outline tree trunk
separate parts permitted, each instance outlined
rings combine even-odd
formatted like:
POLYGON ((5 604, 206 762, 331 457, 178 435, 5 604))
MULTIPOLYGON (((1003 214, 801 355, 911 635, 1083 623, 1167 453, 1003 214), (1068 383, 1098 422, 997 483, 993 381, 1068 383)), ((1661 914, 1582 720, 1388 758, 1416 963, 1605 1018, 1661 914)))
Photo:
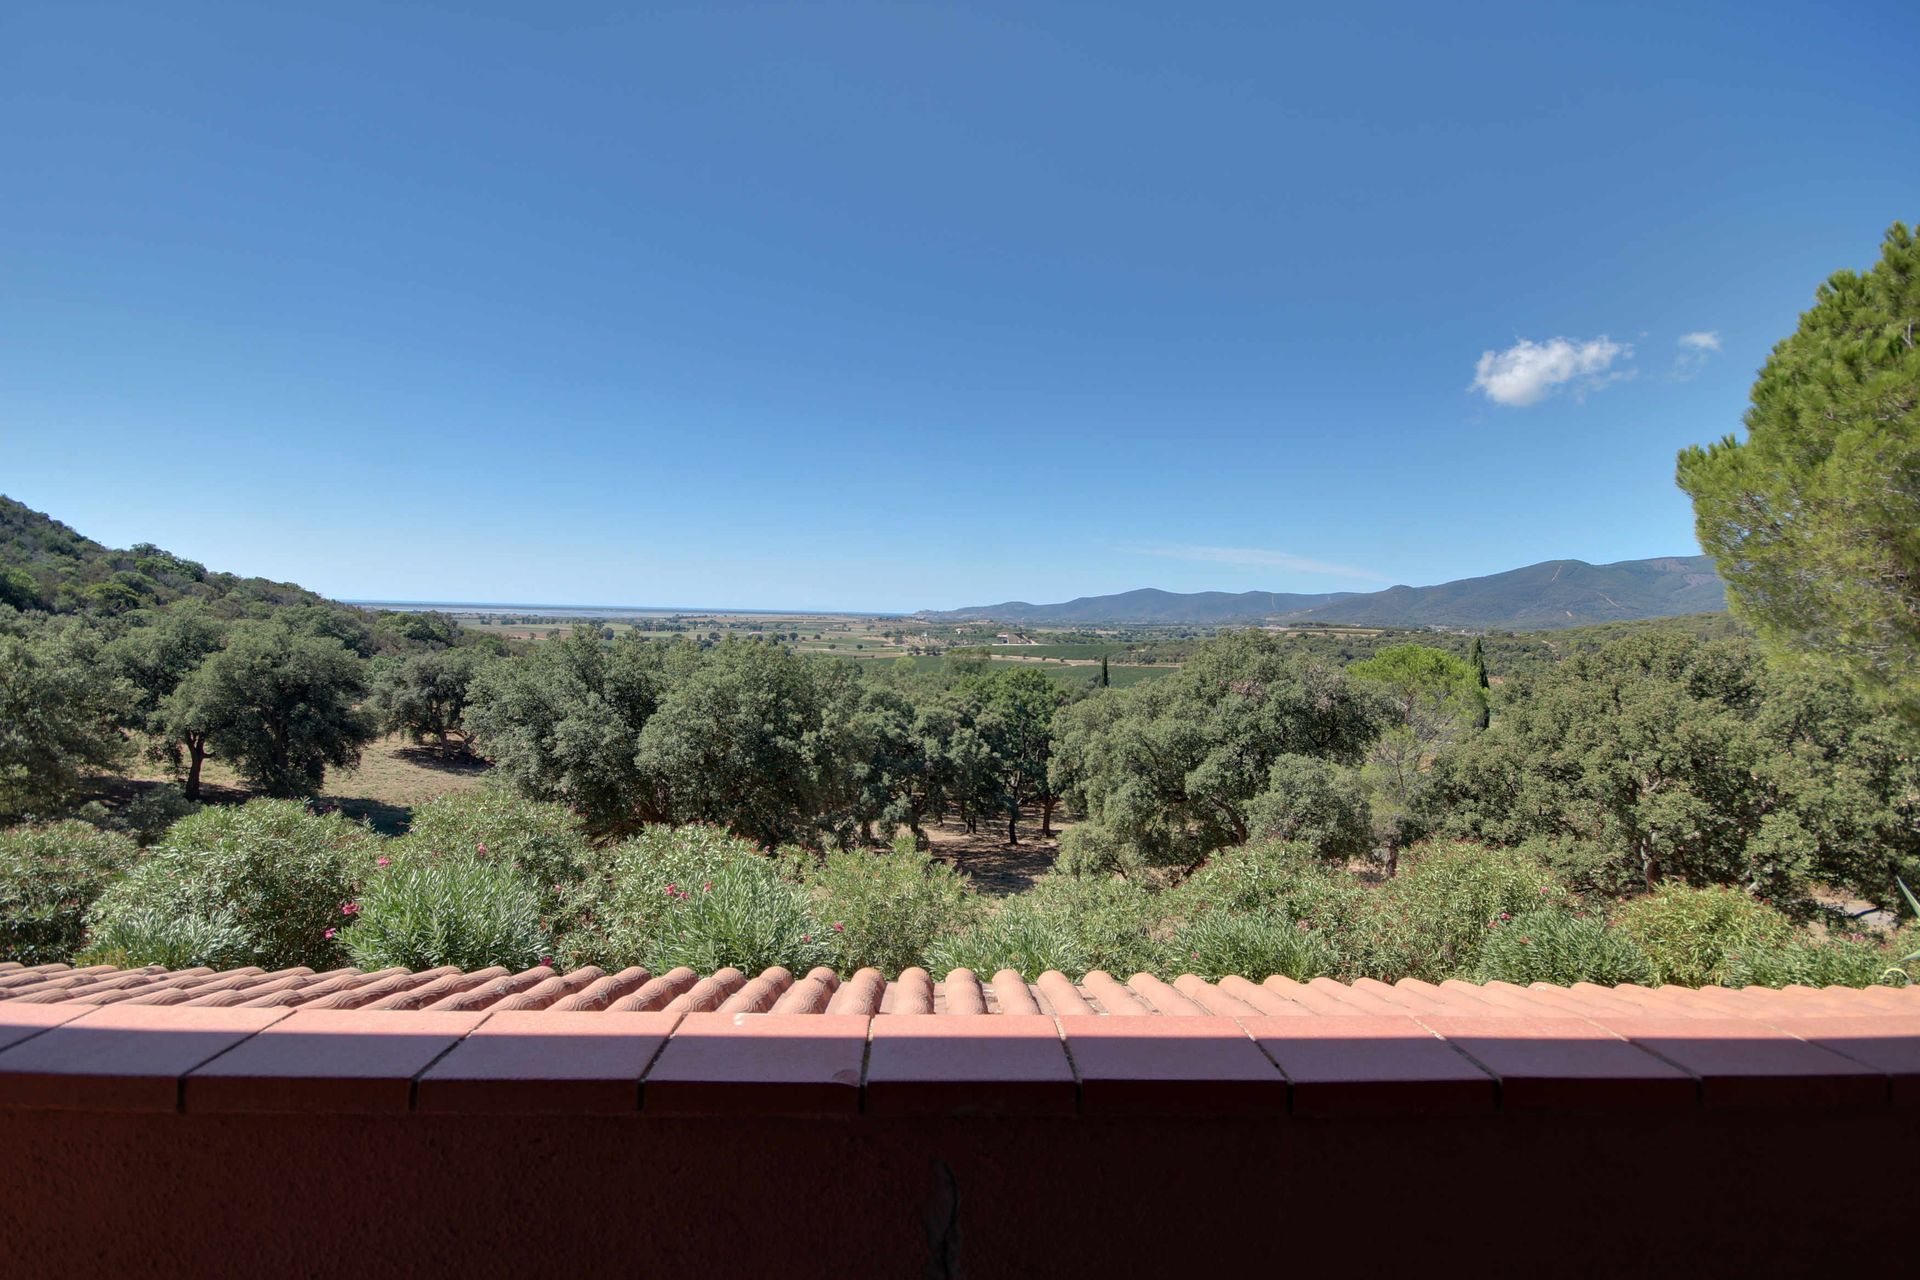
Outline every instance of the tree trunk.
POLYGON ((186 744, 189 752, 190 764, 183 788, 183 795, 189 800, 197 801, 200 796, 200 782, 202 767, 206 754, 205 741, 190 735, 186 744))
POLYGON ((1018 846, 1017 827, 1019 813, 1017 807, 1009 811, 1008 822, 1008 845, 1018 846))
POLYGON ((1051 823, 1051 817, 1057 801, 1057 797, 1048 796, 1042 799, 1042 825, 1040 834, 1042 838, 1051 838, 1053 834, 1051 823))

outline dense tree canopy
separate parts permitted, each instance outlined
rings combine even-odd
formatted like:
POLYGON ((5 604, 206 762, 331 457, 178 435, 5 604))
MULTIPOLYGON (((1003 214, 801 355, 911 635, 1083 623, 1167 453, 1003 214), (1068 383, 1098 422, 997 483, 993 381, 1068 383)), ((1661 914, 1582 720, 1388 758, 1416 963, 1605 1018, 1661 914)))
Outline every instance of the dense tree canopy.
POLYGON ((1501 843, 1533 843, 1585 887, 1612 893, 1678 879, 1689 884, 1736 884, 1784 904, 1803 897, 1816 883, 1847 887, 1878 902, 1894 903, 1893 876, 1920 870, 1920 777, 1891 717, 1871 715, 1842 682, 1771 671, 1748 643, 1652 634, 1620 640, 1595 653, 1579 655, 1517 690, 1488 730, 1438 758, 1428 815, 1441 830, 1501 843))
POLYGON ((1154 682, 1102 693, 1058 715, 1053 785, 1081 805, 1093 830, 1078 838, 1109 841, 1122 857, 1155 866, 1195 866, 1215 849, 1244 842, 1250 834, 1249 804, 1268 788, 1271 769, 1284 756, 1305 756, 1343 763, 1356 763, 1378 732, 1379 710, 1374 700, 1356 689, 1338 667, 1296 654, 1287 638, 1256 631, 1233 632, 1202 647, 1178 673, 1154 682))
POLYGON ((1920 721, 1920 243, 1905 225, 1889 230, 1879 264, 1864 274, 1840 271, 1822 285, 1795 333, 1777 345, 1753 388, 1745 442, 1732 438, 1681 453, 1678 482, 1693 496, 1700 542, 1716 559, 1735 611, 1754 625, 1775 651, 1842 671, 1868 690, 1920 721))
POLYGON ((0 607, 0 821, 31 814, 55 815, 69 799, 86 771, 112 767, 124 752, 123 738, 114 724, 130 692, 102 660, 100 635, 82 622, 25 615, 0 607))
POLYGON ((464 719, 474 677, 482 664, 496 656, 484 650, 470 647, 434 649, 382 658, 372 673, 369 704, 384 730, 405 733, 418 743, 431 738, 443 746, 452 738, 465 739, 464 719))
POLYGON ((274 796, 300 796, 318 791, 328 766, 352 766, 375 731, 371 718, 358 706, 366 690, 361 661, 336 639, 301 632, 281 621, 239 625, 225 646, 197 667, 163 703, 162 715, 170 726, 194 726, 214 753, 224 757, 256 789, 274 796))

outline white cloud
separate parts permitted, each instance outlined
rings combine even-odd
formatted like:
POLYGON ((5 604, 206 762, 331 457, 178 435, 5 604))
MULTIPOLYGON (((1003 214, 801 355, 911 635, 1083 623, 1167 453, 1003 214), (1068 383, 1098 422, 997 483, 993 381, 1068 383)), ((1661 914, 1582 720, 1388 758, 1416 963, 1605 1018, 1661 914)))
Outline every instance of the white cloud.
POLYGON ((1472 389, 1479 390, 1496 403, 1513 407, 1533 406, 1571 383, 1578 394, 1633 375, 1631 370, 1613 368, 1616 361, 1632 360, 1633 350, 1630 344, 1618 343, 1604 335, 1584 341, 1557 337, 1539 343, 1523 338, 1504 351, 1485 351, 1478 361, 1472 389))
POLYGON ((1713 355, 1721 351, 1722 345, 1718 331, 1696 331, 1681 335, 1677 341, 1679 348, 1670 377, 1676 381, 1688 380, 1701 370, 1713 355))
POLYGON ((1283 569, 1292 571, 1368 580, 1387 581, 1386 576, 1366 569, 1317 561, 1278 550, 1251 548, 1181 545, 1131 545, 1122 549, 1135 554, 1168 559, 1283 569))

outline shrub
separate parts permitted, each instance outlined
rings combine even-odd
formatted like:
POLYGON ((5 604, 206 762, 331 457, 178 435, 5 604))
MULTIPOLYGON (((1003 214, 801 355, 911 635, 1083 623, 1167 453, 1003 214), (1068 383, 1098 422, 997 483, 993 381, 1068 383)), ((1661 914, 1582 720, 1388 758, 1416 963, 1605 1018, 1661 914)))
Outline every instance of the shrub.
POLYGON ((128 838, 97 829, 83 822, 69 821, 41 827, 24 827, 0 831, 0 957, 28 965, 69 961, 82 944, 87 911, 108 885, 134 862, 139 852, 128 838))
POLYGON ((967 928, 940 938, 929 948, 928 967, 937 974, 962 966, 986 976, 1009 967, 1031 980, 1051 968, 1076 977, 1096 968, 1124 974, 1155 969, 1161 952, 1159 904, 1153 892, 1125 879, 1055 875, 1042 876, 1028 893, 1005 900, 998 909, 967 928))
POLYGON ((1784 946, 1794 938, 1793 923, 1783 914, 1732 887, 1693 888, 1670 882, 1654 892, 1621 904, 1615 911, 1614 926, 1639 945, 1651 960, 1653 982, 1698 986, 1727 984, 1739 959, 1762 950, 1784 946))
POLYGON ((1542 863, 1518 851, 1461 843, 1422 846, 1410 852, 1397 875, 1366 901, 1365 908, 1334 939, 1353 972, 1386 980, 1412 976, 1432 981, 1472 974, 1489 933, 1506 919, 1562 903, 1566 889, 1542 863))
POLYGON ((564 806, 527 800, 507 791, 488 789, 440 796, 415 809, 408 833, 396 844, 395 858, 420 851, 447 856, 476 853, 511 862, 539 891, 543 913, 552 918, 582 875, 592 851, 577 816, 564 806))
POLYGON ((1054 870, 1064 874, 1083 877, 1110 876, 1118 872, 1140 869, 1130 857, 1125 843, 1095 821, 1085 821, 1065 830, 1060 835, 1054 870))
POLYGON ((1556 909, 1543 909, 1519 914, 1489 932, 1479 952, 1477 981, 1504 981, 1522 985, 1539 982, 1563 985, 1586 981, 1610 986, 1647 982, 1652 971, 1648 958, 1630 938, 1607 928, 1601 920, 1556 909))
POLYGON ((634 838, 594 853, 595 863, 570 900, 570 918, 577 922, 561 949, 570 962, 644 966, 657 973, 683 964, 704 972, 731 965, 751 973, 778 964, 799 972, 829 960, 828 929, 820 920, 805 889, 783 878, 775 861, 748 842, 712 825, 644 827, 634 838))
POLYGON ((111 964, 123 967, 159 965, 174 969, 198 967, 231 968, 249 963, 251 938, 229 910, 221 908, 208 915, 177 915, 157 906, 136 906, 117 913, 94 930, 80 959, 87 964, 111 964))
POLYGON ((1818 940, 1802 937, 1783 944, 1749 949, 1738 953, 1728 965, 1727 986, 1783 987, 1788 985, 1864 987, 1881 984, 1903 986, 1912 982, 1912 966, 1903 959, 1913 948, 1864 937, 1818 940))
POLYGON ((1172 941, 1169 972, 1191 973, 1211 981, 1233 973, 1256 980, 1278 974, 1301 981, 1336 973, 1339 959, 1324 937, 1303 922, 1282 915, 1207 913, 1184 927, 1172 941))
POLYGON ((924 964, 929 945, 942 934, 964 928, 979 914, 979 899, 965 876, 915 848, 908 834, 885 855, 861 851, 829 852, 821 862, 806 869, 805 882, 813 894, 817 915, 827 923, 826 941, 834 967, 845 974, 869 965, 894 976, 907 967, 924 964))
POLYGON ((236 962, 272 968, 302 965, 324 970, 342 963, 340 940, 328 933, 347 923, 345 909, 382 843, 366 828, 339 815, 312 815, 299 801, 256 800, 239 807, 209 808, 177 822, 143 860, 99 897, 88 916, 89 929, 97 934, 124 928, 123 919, 144 910, 207 922, 229 920, 246 940, 236 962))
POLYGON ((144 790, 117 808, 110 808, 96 801, 79 810, 77 816, 101 829, 127 835, 143 847, 158 842, 176 821, 199 811, 201 806, 185 797, 178 785, 165 784, 144 790))
POLYGON ((539 895, 534 885, 506 859, 463 852, 446 856, 431 856, 414 849, 370 875, 359 893, 357 917, 344 933, 345 945, 355 964, 370 970, 396 965, 418 970, 449 964, 468 970, 500 964, 519 971, 551 958, 552 940, 541 915, 539 895))
POLYGON ((1340 928, 1352 919, 1358 901, 1367 891, 1355 877, 1319 862, 1311 846, 1299 843, 1265 842, 1219 851, 1168 896, 1169 902, 1180 915, 1194 917, 1213 911, 1265 913, 1325 930, 1340 928))

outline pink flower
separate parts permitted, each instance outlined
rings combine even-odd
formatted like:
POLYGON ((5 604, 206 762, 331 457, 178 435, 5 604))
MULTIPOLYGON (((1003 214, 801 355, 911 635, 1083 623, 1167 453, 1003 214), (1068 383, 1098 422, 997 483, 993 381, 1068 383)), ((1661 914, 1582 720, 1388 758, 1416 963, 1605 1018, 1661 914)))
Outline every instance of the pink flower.
POLYGON ((329 927, 323 933, 323 938, 329 940, 336 937, 338 930, 333 927, 329 927))
POLYGON ((837 932, 845 932, 845 927, 843 922, 833 922, 831 926, 832 929, 837 932))
POLYGON ((713 886, 711 881, 707 881, 702 883, 702 892, 711 892, 713 886))
POLYGON ((487 845, 483 842, 478 842, 476 845, 476 849, 479 854, 483 856, 487 855, 487 845))
POLYGON ((547 957, 542 957, 539 964, 544 967, 553 967, 553 958, 549 956, 547 957))
POLYGON ((673 883, 669 883, 666 887, 666 894, 670 897, 674 897, 678 896, 678 890, 677 885, 673 883))
POLYGON ((349 902, 342 905, 342 914, 349 916, 358 914, 360 910, 360 905, 356 902, 349 902))
POLYGON ((803 935, 803 941, 809 943, 813 941, 812 935, 808 934, 803 935))
POLYGON ((376 865, 380 867, 385 867, 391 865, 391 859, 385 856, 381 856, 376 859, 376 865))

